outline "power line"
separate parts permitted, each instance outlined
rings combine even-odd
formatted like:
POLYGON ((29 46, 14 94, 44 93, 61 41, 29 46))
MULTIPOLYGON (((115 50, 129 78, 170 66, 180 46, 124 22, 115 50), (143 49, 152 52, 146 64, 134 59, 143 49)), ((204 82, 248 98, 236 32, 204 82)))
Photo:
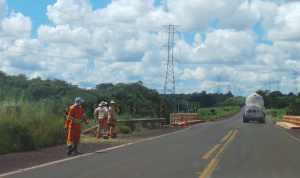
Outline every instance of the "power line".
MULTIPOLYGON (((50 6, 51 8, 57 11, 65 14, 75 18, 78 19, 82 20, 83 21, 97 25, 101 26, 99 24, 89 21, 86 20, 81 17, 77 16, 74 15, 60 10, 55 8, 52 6, 50 6)), ((36 0, 31 0, 33 1, 47 7, 48 5, 36 0)))
POLYGON ((122 61, 124 60, 119 60, 115 58, 103 58, 99 57, 85 56, 76 55, 63 53, 55 52, 47 50, 41 49, 36 48, 28 47, 17 45, 12 44, 0 41, 0 43, 8 45, 13 46, 20 48, 28 49, 38 51, 44 52, 49 54, 37 53, 33 53, 21 51, 5 50, 5 52, 12 52, 25 54, 34 55, 44 56, 51 57, 60 57, 64 56, 65 57, 72 58, 73 61, 74 59, 74 57, 79 58, 91 58, 95 60, 107 61, 124 62, 135 62, 152 61, 157 61, 155 60, 147 60, 137 61, 142 59, 138 59, 134 60, 135 59, 130 60, 122 61), (54 55, 51 55, 52 54, 54 55))
MULTIPOLYGON (((46 20, 45 20, 35 17, 27 15, 25 15, 33 19, 35 19, 49 24, 54 25, 56 25, 51 22, 46 20)), ((9 10, 11 9, 0 7, 2 9, 10 11, 9 10)))

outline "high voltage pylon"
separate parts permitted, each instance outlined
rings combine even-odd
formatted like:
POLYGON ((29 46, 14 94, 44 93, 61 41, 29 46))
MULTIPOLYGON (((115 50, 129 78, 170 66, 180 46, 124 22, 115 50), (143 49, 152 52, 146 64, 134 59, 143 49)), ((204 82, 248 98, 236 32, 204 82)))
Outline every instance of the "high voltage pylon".
POLYGON ((221 93, 221 89, 222 81, 223 80, 221 76, 217 76, 216 79, 216 86, 217 90, 216 93, 219 94, 221 93))
POLYGON ((293 88, 293 92, 297 97, 297 77, 299 74, 299 72, 295 71, 293 72, 294 78, 293 76, 294 80, 294 82, 293 85, 294 83, 293 88))
POLYGON ((174 33, 178 31, 175 30, 180 26, 178 25, 165 25, 163 26, 167 29, 163 32, 168 34, 168 43, 162 46, 168 48, 168 56, 166 60, 167 60, 167 64, 165 80, 164 91, 164 96, 167 94, 175 94, 175 86, 174 67, 174 62, 177 62, 176 58, 175 60, 173 53, 174 49, 175 48, 173 47, 177 45, 174 43, 174 33))

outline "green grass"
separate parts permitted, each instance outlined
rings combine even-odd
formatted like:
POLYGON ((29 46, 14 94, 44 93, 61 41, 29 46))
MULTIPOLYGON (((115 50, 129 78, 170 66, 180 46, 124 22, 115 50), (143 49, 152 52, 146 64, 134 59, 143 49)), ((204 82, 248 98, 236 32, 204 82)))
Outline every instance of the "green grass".
POLYGON ((286 115, 286 109, 265 109, 264 112, 265 113, 267 118, 271 119, 273 121, 277 122, 281 122, 283 118, 284 115, 286 115))
POLYGON ((240 108, 240 106, 229 106, 225 107, 220 107, 204 108, 198 109, 198 118, 201 120, 208 121, 212 121, 221 117, 223 117, 231 114, 237 112, 240 108), (211 109, 214 109, 215 111, 215 115, 212 115, 210 112, 211 109))
POLYGON ((66 142, 67 134, 64 129, 64 125, 65 121, 61 115, 54 115, 52 109, 56 107, 52 103, 45 100, 41 100, 41 101, 33 103, 34 102, 20 101, 15 103, 20 109, 20 116, 15 115, 7 113, 7 108, 10 104, 6 101, 0 102, 0 136, 1 140, 0 145, 0 154, 12 152, 33 150, 39 148, 61 144, 66 142))

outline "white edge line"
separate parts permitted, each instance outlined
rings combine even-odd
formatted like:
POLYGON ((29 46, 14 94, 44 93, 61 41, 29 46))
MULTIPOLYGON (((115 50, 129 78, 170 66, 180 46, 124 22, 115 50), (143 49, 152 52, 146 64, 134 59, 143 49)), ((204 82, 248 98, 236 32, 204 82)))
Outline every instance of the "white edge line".
POLYGON ((18 169, 18 170, 2 174, 0 174, 0 177, 3 177, 19 173, 24 172, 35 169, 52 165, 56 164, 70 160, 79 158, 95 154, 101 152, 103 152, 119 148, 134 144, 135 144, 146 141, 162 137, 177 133, 184 131, 196 126, 201 125, 199 124, 195 124, 197 125, 190 126, 184 129, 170 133, 158 136, 153 137, 138 141, 130 143, 127 143, 113 147, 107 148, 90 153, 87 153, 82 155, 78 155, 74 157, 62 159, 60 160, 50 162, 35 166, 22 169, 18 169))
POLYGON ((292 135, 291 135, 284 131, 284 128, 281 127, 276 125, 277 124, 275 124, 271 122, 271 123, 273 126, 278 128, 284 133, 290 137, 294 139, 299 142, 300 142, 300 139, 297 138, 292 135))

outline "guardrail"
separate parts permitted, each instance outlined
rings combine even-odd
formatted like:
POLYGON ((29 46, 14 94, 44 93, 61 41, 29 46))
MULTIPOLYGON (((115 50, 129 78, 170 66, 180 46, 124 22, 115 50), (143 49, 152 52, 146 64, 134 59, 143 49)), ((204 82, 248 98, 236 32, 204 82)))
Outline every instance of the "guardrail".
POLYGON ((143 119, 127 120, 117 120, 117 123, 127 124, 131 124, 146 123, 159 123, 161 127, 162 125, 162 124, 166 123, 166 119, 164 118, 158 118, 154 119, 143 119))
MULTIPOLYGON (((146 123, 159 123, 161 128, 162 124, 166 123, 166 119, 164 118, 157 118, 155 119, 143 119, 127 120, 117 120, 117 123, 127 124, 131 124, 146 123)), ((82 131, 83 134, 88 132, 98 127, 98 125, 96 125, 86 130, 82 131)))
POLYGON ((197 113, 179 113, 177 114, 170 114, 170 125, 183 125, 187 120, 187 123, 195 123, 202 122, 204 121, 198 120, 197 114, 198 115, 197 113))
POLYGON ((283 116, 283 122, 285 122, 299 126, 300 126, 300 116, 283 116))

